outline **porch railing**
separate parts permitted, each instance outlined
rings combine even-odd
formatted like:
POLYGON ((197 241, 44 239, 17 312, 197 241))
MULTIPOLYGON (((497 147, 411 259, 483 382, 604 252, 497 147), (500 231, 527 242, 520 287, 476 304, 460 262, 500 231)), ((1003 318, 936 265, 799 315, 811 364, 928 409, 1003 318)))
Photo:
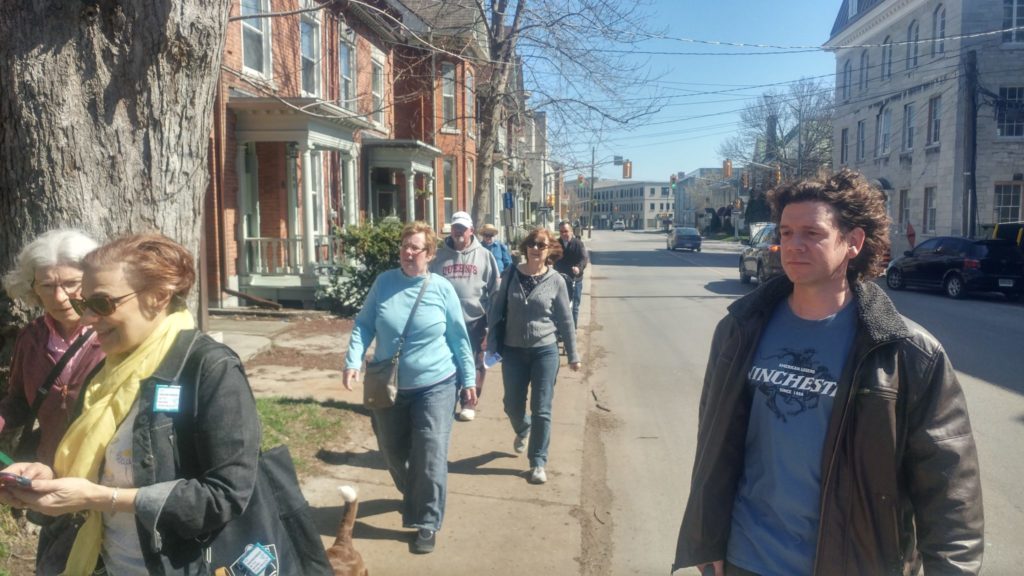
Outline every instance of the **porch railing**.
MULTIPOLYGON (((252 237, 244 240, 244 256, 248 274, 257 274, 267 276, 278 276, 301 275, 305 261, 302 238, 298 236, 294 239, 282 238, 252 237)), ((341 240, 335 236, 319 235, 314 237, 314 274, 323 275, 342 264, 343 254, 341 240)))

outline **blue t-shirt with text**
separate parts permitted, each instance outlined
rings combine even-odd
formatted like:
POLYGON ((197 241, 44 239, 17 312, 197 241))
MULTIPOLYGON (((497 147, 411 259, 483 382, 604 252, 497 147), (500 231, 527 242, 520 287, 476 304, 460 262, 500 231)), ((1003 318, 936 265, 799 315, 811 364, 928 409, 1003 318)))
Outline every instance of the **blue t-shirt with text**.
POLYGON ((793 313, 787 301, 782 301, 775 309, 761 336, 747 379, 753 398, 745 447, 745 466, 735 498, 727 556, 730 563, 764 576, 788 576, 811 575, 819 523, 822 451, 839 379, 852 346, 856 327, 855 303, 851 302, 836 314, 821 320, 804 320, 793 313))

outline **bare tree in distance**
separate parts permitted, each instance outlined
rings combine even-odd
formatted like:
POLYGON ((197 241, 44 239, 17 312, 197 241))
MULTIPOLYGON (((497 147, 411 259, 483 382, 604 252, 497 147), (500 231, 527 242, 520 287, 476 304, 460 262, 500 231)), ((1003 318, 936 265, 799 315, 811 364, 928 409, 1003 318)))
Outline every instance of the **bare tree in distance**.
POLYGON ((781 165, 784 180, 815 176, 832 164, 832 141, 833 87, 822 81, 804 78, 790 84, 786 90, 772 89, 761 95, 756 102, 747 105, 740 113, 740 121, 737 134, 724 141, 717 150, 722 159, 728 158, 737 166, 753 162, 781 165))
MULTIPOLYGON (((194 253, 198 253, 203 202, 208 183, 208 140, 213 119, 214 102, 230 0, 101 0, 95 1, 35 0, 0 4, 0 271, 9 270, 18 251, 38 234, 55 227, 76 227, 101 240, 131 231, 159 231, 180 242, 194 253)), ((0 325, 14 329, 25 315, 0 293, 0 325)), ((12 338, 0 332, 0 365, 6 366, 12 338)))

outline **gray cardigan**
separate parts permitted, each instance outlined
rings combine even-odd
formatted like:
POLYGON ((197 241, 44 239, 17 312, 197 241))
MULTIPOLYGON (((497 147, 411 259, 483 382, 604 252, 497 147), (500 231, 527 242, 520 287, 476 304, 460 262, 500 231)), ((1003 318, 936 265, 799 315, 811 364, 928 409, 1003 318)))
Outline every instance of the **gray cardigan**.
POLYGON ((551 266, 527 297, 516 272, 517 267, 513 265, 508 268, 503 276, 498 293, 491 303, 488 315, 488 331, 487 350, 495 350, 497 343, 496 328, 505 317, 504 345, 521 348, 532 348, 555 344, 557 340, 557 334, 561 334, 569 362, 580 362, 567 287, 563 278, 551 266))

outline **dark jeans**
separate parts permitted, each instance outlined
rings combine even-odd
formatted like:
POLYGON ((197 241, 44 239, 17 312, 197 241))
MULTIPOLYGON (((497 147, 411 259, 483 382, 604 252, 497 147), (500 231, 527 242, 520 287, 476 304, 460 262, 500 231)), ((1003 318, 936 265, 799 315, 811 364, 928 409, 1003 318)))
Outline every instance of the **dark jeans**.
POLYGON ((571 279, 571 283, 568 285, 569 291, 569 296, 572 306, 572 313, 575 328, 578 328, 578 320, 580 303, 582 298, 583 282, 582 277, 571 279))
POLYGON ((534 348, 521 348, 505 346, 503 354, 502 371, 504 382, 504 408, 517 435, 521 437, 529 435, 528 454, 531 467, 546 466, 551 430, 551 412, 554 388, 560 364, 558 344, 551 344, 546 346, 534 348), (530 399, 530 414, 526 414, 527 395, 530 399))
POLYGON ((409 390, 399 390, 393 407, 373 411, 374 427, 380 449, 386 460, 388 469, 396 486, 403 495, 402 515, 404 528, 426 528, 436 531, 440 529, 445 509, 447 477, 447 457, 453 418, 452 407, 456 399, 456 375, 449 378, 435 385, 409 390))

